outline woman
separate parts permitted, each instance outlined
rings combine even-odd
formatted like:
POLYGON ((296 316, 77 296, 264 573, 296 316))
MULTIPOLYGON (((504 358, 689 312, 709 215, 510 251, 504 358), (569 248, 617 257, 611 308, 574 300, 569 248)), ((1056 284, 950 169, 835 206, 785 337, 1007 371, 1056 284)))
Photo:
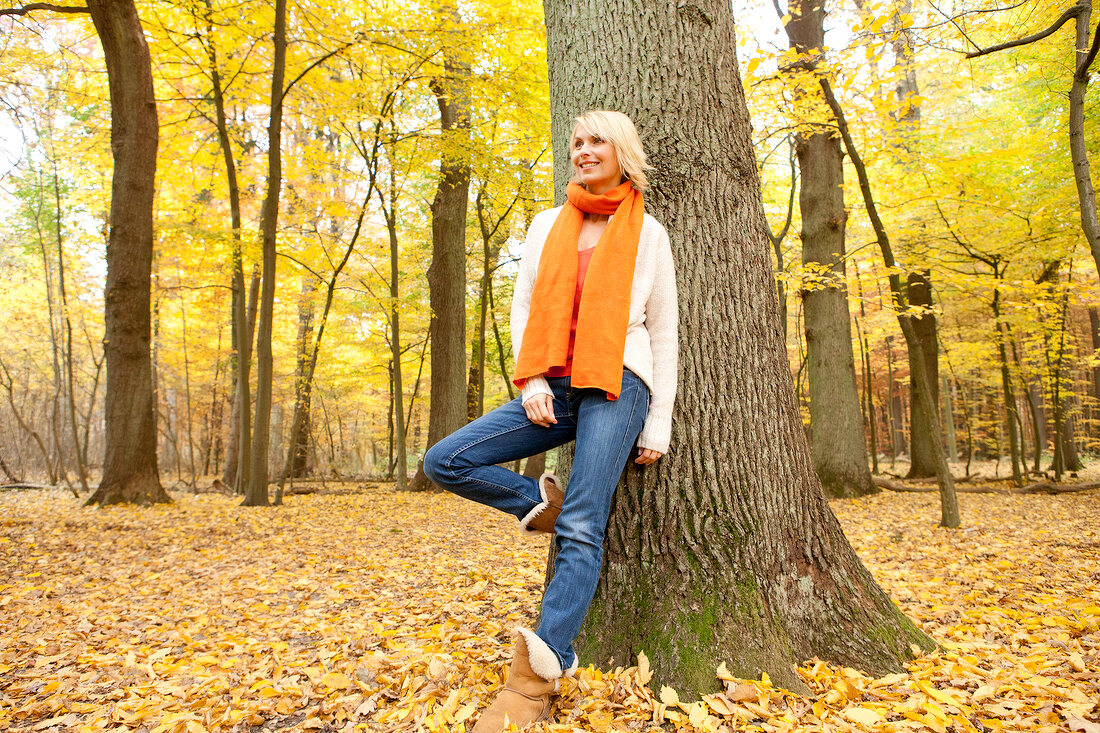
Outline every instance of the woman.
POLYGON ((517 628, 516 650, 507 683, 473 730, 477 733, 495 733, 510 723, 521 725, 546 718, 559 678, 577 668, 573 646, 596 587, 602 563, 602 547, 612 495, 633 448, 637 446, 635 464, 650 465, 668 450, 677 374, 677 301, 671 248, 664 228, 644 211, 642 192, 647 189, 645 153, 631 119, 618 112, 590 111, 577 118, 570 148, 574 177, 568 188, 568 204, 536 215, 528 232, 514 294, 511 322, 516 385, 522 388, 521 397, 479 418, 433 446, 425 456, 424 469, 435 483, 457 494, 512 514, 526 533, 547 532, 556 535, 555 573, 544 594, 538 629, 517 628), (537 481, 496 465, 534 455, 576 439, 576 447, 568 487, 563 490, 553 473, 544 473, 537 481))

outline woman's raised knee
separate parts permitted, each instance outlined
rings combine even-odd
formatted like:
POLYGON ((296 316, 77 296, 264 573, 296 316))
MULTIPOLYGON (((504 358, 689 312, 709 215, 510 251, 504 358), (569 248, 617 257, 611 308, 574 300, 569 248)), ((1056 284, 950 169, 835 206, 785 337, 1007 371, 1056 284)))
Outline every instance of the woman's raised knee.
POLYGON ((446 451, 442 447, 443 440, 430 447, 425 454, 423 462, 423 469, 428 478, 436 484, 445 488, 448 482, 448 478, 453 474, 446 451))

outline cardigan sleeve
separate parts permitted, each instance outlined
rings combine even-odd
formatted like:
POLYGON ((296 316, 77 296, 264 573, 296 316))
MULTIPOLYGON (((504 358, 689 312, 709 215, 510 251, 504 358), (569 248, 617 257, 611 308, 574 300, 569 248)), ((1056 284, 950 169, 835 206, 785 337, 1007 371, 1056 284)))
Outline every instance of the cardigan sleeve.
MULTIPOLYGON (((514 289, 510 318, 510 326, 514 365, 518 360, 525 328, 529 317, 530 304, 542 248, 546 235, 545 228, 541 219, 548 212, 544 212, 534 218, 526 236, 514 289)), ((553 395, 548 383, 542 375, 528 378, 521 389, 521 402, 525 402, 532 397, 539 394, 553 395)))
POLYGON ((637 446, 667 454, 671 439, 672 412, 677 387, 678 369, 678 305, 674 264, 668 234, 662 227, 657 248, 654 281, 646 306, 645 326, 649 334, 653 363, 653 386, 648 414, 642 430, 637 440, 637 446))

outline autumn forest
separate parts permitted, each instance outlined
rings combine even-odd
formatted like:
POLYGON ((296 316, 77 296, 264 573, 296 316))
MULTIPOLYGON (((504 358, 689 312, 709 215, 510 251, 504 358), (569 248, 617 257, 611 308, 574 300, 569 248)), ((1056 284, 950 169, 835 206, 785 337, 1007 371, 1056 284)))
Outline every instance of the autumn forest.
MULTIPOLYGON (((518 545, 511 520, 440 491, 423 471, 424 452, 449 434, 519 395, 509 313, 526 234, 536 214, 564 202, 573 119, 587 109, 619 109, 634 119, 652 166, 645 208, 669 231, 679 302, 679 376, 670 450, 653 466, 628 465, 616 491, 604 545, 604 574, 578 638, 582 671, 564 683, 545 730, 1100 732, 1100 511, 1100 232, 1091 165, 1100 159, 1095 84, 1100 32, 1090 1, 821 0, 386 1, 91 0, 77 5, 0 0, 0 329, 0 614, 0 728, 23 731, 467 730, 501 681, 511 627, 538 613, 547 541, 518 545)), ((568 476, 573 452, 564 446, 509 466, 533 478, 550 467, 568 476)))

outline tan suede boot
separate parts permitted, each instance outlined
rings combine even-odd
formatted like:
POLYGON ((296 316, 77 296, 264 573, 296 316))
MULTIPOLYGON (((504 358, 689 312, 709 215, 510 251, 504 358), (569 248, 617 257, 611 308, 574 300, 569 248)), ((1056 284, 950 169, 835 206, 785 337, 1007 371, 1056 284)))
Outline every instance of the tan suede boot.
POLYGON ((545 720, 549 714, 550 695, 558 690, 558 679, 545 679, 533 671, 527 639, 529 632, 518 634, 515 652, 505 684, 491 705, 486 709, 471 733, 498 733, 511 723, 521 727, 530 723, 545 720))
POLYGON ((555 523, 561 511, 564 497, 564 491, 561 487, 556 475, 551 472, 544 472, 538 482, 542 501, 520 521, 521 530, 524 534, 531 535, 542 533, 555 534, 555 523))

